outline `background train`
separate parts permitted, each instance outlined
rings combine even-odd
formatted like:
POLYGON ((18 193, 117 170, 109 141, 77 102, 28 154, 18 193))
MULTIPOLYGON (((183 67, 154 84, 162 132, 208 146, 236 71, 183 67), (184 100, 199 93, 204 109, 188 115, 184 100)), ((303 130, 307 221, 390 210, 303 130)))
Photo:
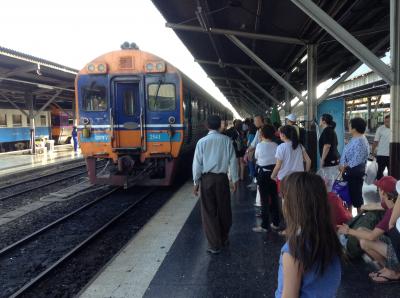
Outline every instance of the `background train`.
POLYGON ((86 159, 89 177, 92 183, 101 184, 122 185, 126 186, 134 180, 136 185, 170 185, 178 170, 190 164, 185 161, 190 159, 198 139, 206 134, 205 120, 208 114, 219 114, 223 120, 231 120, 233 116, 231 112, 175 67, 157 56, 139 50, 133 45, 124 49, 105 54, 88 63, 78 74, 75 82, 77 117, 79 123, 78 132, 81 150, 86 159), (100 174, 96 173, 96 162, 98 158, 109 159, 111 167, 100 174))
MULTIPOLYGON (((29 118, 19 110, 6 103, 1 103, 0 108, 0 152, 4 152, 28 149, 30 141, 30 127, 29 118)), ((65 112, 60 112, 62 111, 53 105, 51 108, 41 112, 35 117, 35 124, 36 128, 35 133, 35 138, 38 139, 45 138, 50 139, 54 139, 56 144, 64 144, 69 142, 71 136, 72 126, 71 119, 65 121, 65 112), (61 129, 60 128, 60 123, 62 124, 61 129)), ((23 110, 27 113, 28 113, 28 110, 23 110)))
POLYGON ((71 143, 73 123, 74 122, 72 116, 65 111, 58 108, 57 106, 51 105, 51 131, 52 139, 54 139, 56 144, 67 144, 71 143))

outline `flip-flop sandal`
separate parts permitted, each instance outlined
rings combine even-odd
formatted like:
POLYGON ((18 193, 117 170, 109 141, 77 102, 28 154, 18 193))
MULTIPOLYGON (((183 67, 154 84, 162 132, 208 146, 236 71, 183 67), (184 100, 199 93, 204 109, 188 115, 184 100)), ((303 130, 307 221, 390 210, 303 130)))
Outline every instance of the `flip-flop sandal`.
POLYGON ((370 278, 372 282, 379 284, 385 284, 400 283, 400 279, 394 279, 384 276, 380 273, 379 273, 373 278, 370 278), (379 281, 375 280, 374 278, 383 278, 385 280, 379 281))
POLYGON ((277 232, 279 232, 280 229, 279 226, 276 226, 271 223, 270 226, 272 230, 272 231, 277 232))
POLYGON ((380 274, 382 273, 379 271, 373 271, 375 272, 371 272, 368 274, 369 278, 373 278, 379 275, 380 274))
POLYGON ((286 236, 286 230, 281 230, 283 231, 279 231, 278 234, 278 235, 282 236, 286 236))

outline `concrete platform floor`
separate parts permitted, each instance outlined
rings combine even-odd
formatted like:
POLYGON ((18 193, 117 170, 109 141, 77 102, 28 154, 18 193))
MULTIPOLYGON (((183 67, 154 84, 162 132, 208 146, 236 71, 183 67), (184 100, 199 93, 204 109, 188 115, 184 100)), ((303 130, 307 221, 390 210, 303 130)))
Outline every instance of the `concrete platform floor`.
POLYGON ((55 146, 55 150, 53 152, 49 152, 41 154, 32 155, 26 152, 18 152, 18 151, 7 153, 0 153, 0 176, 3 176, 40 167, 45 167, 51 164, 61 163, 72 160, 77 160, 83 158, 80 152, 74 153, 72 145, 58 145, 60 146, 55 146))
MULTIPOLYGON (((233 222, 230 238, 230 246, 219 255, 214 256, 206 253, 207 243, 202 230, 199 205, 191 192, 191 183, 186 183, 176 195, 112 261, 82 293, 80 297, 145 297, 149 298, 182 297, 274 297, 277 281, 278 262, 280 249, 284 242, 283 238, 274 233, 259 234, 250 231, 257 221, 254 210, 255 193, 249 192, 243 183, 236 194, 232 196, 233 222)), ((369 281, 368 274, 372 269, 362 261, 353 263, 347 262, 343 264, 342 282, 337 297, 399 297, 400 285, 378 285, 369 281)), ((371 202, 376 200, 376 190, 373 185, 363 189, 371 202)))

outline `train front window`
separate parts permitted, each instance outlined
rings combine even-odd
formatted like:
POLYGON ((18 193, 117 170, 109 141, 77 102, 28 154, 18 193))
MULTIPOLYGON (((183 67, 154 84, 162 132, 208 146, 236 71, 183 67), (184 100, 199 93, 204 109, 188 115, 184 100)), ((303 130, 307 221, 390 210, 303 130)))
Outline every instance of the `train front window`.
POLYGON ((175 110, 176 106, 175 93, 175 84, 148 84, 148 101, 149 99, 148 105, 150 111, 170 111, 175 110))
POLYGON ((91 82, 93 83, 89 86, 85 87, 82 88, 83 102, 83 106, 84 110, 89 111, 105 111, 107 108, 106 94, 106 90, 105 86, 96 84, 96 82, 91 82))

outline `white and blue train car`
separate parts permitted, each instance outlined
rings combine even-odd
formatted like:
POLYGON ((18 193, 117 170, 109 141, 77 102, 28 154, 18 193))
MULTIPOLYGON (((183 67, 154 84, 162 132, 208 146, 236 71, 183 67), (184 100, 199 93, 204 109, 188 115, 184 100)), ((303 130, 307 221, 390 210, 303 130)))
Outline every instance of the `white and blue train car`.
MULTIPOLYGON (((29 148, 30 136, 30 127, 29 118, 24 115, 20 110, 11 108, 10 106, 4 105, 0 105, 0 152, 5 152, 25 149, 29 148)), ((50 111, 41 111, 35 118, 35 139, 45 138, 50 139, 51 135, 51 116, 50 111)))

